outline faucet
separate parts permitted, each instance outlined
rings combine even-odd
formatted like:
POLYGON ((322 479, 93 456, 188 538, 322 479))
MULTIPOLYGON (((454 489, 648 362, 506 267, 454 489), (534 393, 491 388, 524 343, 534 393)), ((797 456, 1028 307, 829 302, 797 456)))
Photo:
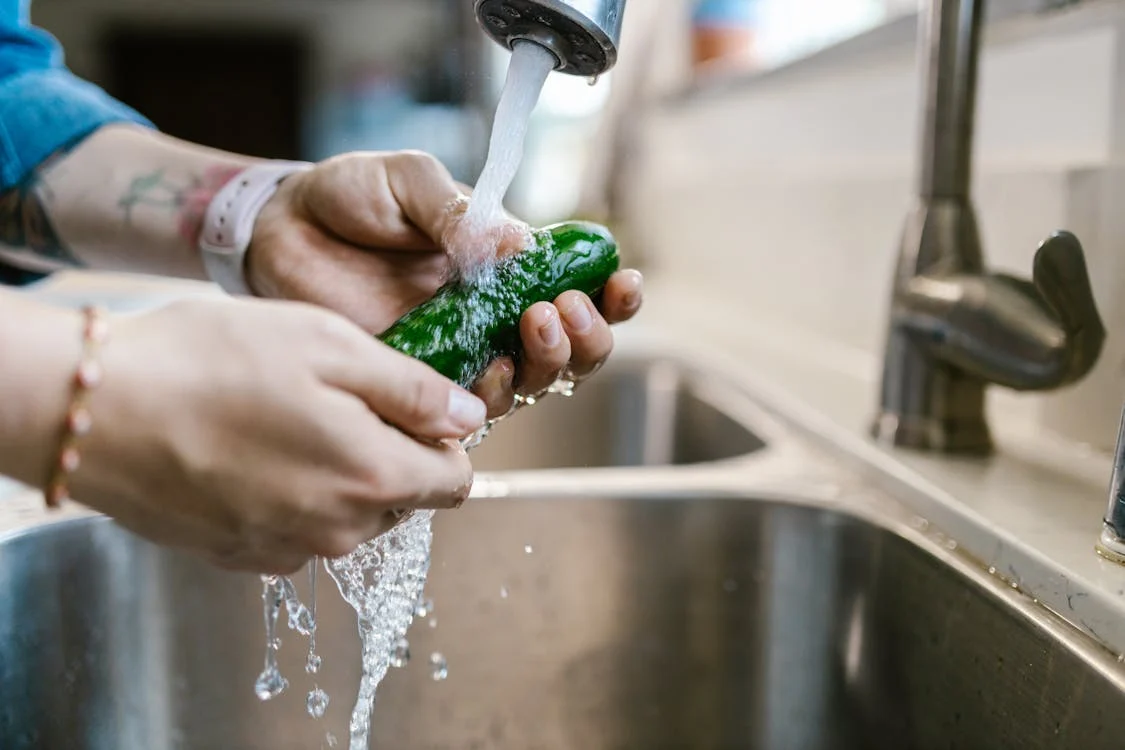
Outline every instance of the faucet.
POLYGON ((974 455, 989 455, 993 446, 984 411, 985 388, 990 382, 1020 391, 1057 389, 1082 379, 1097 362, 1106 334, 1094 300, 1082 247, 1074 235, 1060 231, 1045 239, 1035 254, 1031 281, 985 270, 978 228, 970 195, 972 144, 983 0, 931 0, 920 14, 920 48, 925 57, 923 129, 916 203, 905 224, 894 282, 878 413, 870 430, 877 441, 913 449, 974 455))
POLYGON ((1103 557, 1113 562, 1125 564, 1125 410, 1123 410, 1117 441, 1109 490, 1108 508, 1104 517, 1102 530, 1096 545, 1096 551, 1103 557))
POLYGON ((556 71, 574 75, 595 78, 607 72, 616 64, 626 0, 476 0, 475 9, 478 21, 486 33, 498 43, 510 49, 515 42, 523 40, 535 42, 552 52, 557 60, 556 71))

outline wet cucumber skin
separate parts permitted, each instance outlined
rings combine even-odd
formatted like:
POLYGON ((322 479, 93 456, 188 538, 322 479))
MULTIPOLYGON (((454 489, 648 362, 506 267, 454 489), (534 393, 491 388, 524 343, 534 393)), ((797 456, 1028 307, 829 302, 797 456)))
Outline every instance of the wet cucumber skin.
POLYGON ((537 302, 552 301, 565 291, 578 290, 592 296, 600 291, 619 266, 617 242, 605 227, 588 222, 566 222, 535 231, 532 245, 523 252, 500 261, 492 272, 473 282, 457 281, 443 287, 431 299, 407 313, 379 337, 386 344, 429 365, 443 375, 465 387, 471 386, 489 364, 499 356, 515 356, 520 348, 519 323, 523 312, 537 302))

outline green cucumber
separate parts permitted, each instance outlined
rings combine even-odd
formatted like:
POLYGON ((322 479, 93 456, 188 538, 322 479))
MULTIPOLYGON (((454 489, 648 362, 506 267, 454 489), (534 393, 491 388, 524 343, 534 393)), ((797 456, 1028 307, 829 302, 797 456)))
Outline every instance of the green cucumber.
POLYGON ((520 350, 519 322, 525 310, 537 302, 552 301, 565 291, 578 290, 592 296, 600 291, 619 266, 617 243, 607 229, 599 225, 585 222, 566 222, 533 232, 533 241, 527 249, 500 261, 493 270, 478 280, 453 282, 441 288, 434 297, 407 313, 379 337, 386 344, 429 365, 443 375, 465 387, 470 387, 492 361, 501 356, 515 356, 520 350))

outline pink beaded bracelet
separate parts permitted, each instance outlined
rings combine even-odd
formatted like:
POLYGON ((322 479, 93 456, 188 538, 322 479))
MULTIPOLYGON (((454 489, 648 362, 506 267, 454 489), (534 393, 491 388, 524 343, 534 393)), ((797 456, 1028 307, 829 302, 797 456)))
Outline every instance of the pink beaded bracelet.
POLYGON ((92 419, 87 405, 88 393, 102 381, 102 370, 97 356, 108 334, 108 325, 104 312, 97 307, 89 306, 83 309, 82 355, 72 383, 71 398, 63 425, 58 456, 52 469, 45 495, 47 507, 57 510, 63 502, 70 499, 68 483, 71 474, 79 468, 81 461, 78 444, 79 439, 89 433, 92 427, 92 419))

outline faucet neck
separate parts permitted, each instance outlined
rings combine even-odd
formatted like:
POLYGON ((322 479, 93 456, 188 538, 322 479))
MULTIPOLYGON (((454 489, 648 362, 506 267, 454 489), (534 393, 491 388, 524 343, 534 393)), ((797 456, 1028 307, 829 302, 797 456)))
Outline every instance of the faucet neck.
POLYGON ((969 201, 977 78, 984 0, 931 0, 928 13, 920 13, 920 35, 924 57, 924 128, 919 179, 919 194, 924 199, 938 198, 969 201))

